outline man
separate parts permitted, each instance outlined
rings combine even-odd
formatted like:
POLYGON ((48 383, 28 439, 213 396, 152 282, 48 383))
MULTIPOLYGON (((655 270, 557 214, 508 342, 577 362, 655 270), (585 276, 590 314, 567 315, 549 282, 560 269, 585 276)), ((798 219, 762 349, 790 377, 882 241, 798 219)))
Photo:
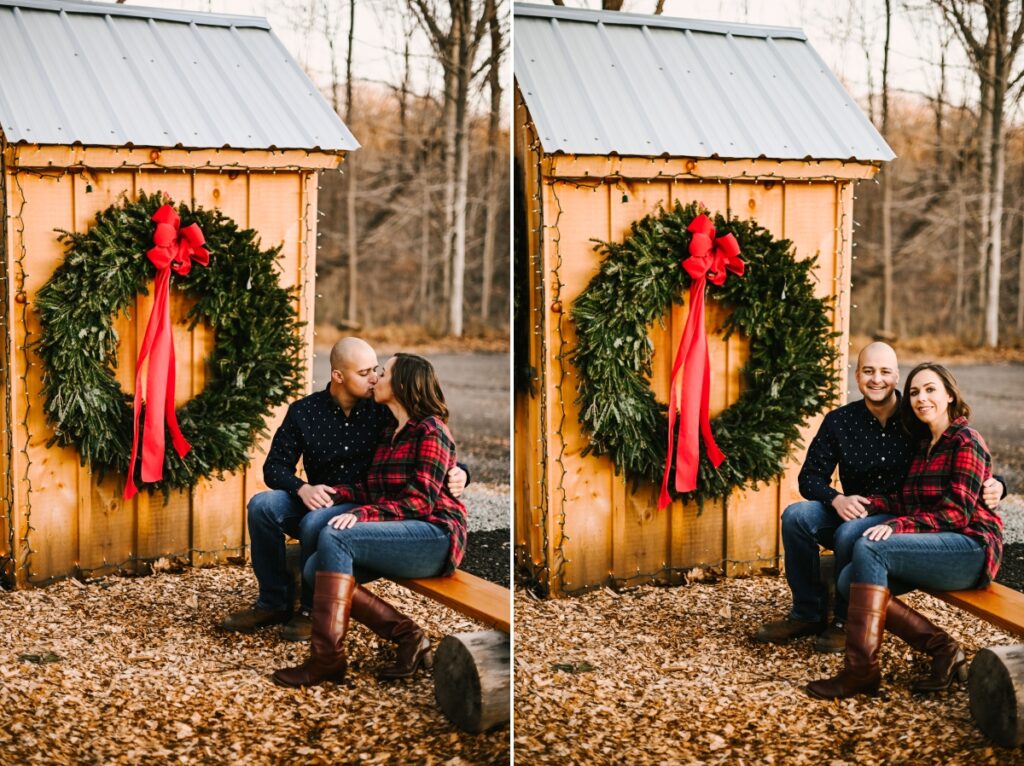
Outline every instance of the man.
MULTIPOLYGON (((845 644, 844 625, 847 605, 837 591, 833 624, 826 625, 826 591, 820 580, 819 545, 835 550, 835 576, 840 574, 856 538, 875 523, 869 515, 867 496, 886 494, 900 490, 916 447, 899 422, 899 371, 895 351, 885 343, 877 342, 867 345, 858 356, 855 381, 864 398, 828 413, 812 442, 799 475, 799 489, 806 501, 789 505, 781 516, 786 575, 793 597, 793 608, 785 619, 762 625, 753 638, 759 642, 780 643, 816 633, 815 649, 822 652, 841 652, 845 644), (830 486, 837 464, 843 493, 830 486)), ((998 479, 989 479, 983 487, 983 501, 994 510, 1006 489, 998 479)))
MULTIPOLYGON (((315 552, 319 532, 336 513, 330 487, 340 484, 353 484, 364 478, 383 426, 391 416, 387 408, 373 401, 373 389, 381 369, 372 346, 357 337, 346 337, 336 343, 330 352, 331 378, 326 388, 292 403, 280 428, 276 432, 264 465, 264 480, 270 490, 256 494, 248 503, 248 521, 253 569, 259 584, 259 595, 254 607, 228 615, 221 623, 223 629, 246 632, 268 625, 286 623, 280 637, 296 641, 310 639, 312 592, 303 579, 300 610, 292 615, 291 579, 286 566, 285 535, 299 539, 303 562, 315 552), (300 457, 307 481, 295 475, 300 457)), ((448 472, 448 490, 457 497, 465 487, 467 475, 458 465, 448 472)))

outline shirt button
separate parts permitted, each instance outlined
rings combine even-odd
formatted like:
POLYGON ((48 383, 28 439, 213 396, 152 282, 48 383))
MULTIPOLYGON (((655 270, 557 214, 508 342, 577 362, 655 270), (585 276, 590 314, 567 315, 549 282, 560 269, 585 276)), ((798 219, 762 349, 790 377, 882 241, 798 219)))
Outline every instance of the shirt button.
POLYGON ((884 456, 881 459, 883 463, 886 459, 884 456))

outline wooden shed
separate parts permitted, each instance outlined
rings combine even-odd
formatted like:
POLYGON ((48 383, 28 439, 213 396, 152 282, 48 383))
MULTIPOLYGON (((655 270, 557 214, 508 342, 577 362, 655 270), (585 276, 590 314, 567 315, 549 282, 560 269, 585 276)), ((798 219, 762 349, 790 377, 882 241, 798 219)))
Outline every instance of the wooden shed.
MULTIPOLYGON (((817 294, 835 297, 834 325, 843 367, 847 363, 854 197, 857 181, 871 179, 894 154, 808 42, 802 30, 519 4, 515 5, 515 159, 522 186, 518 229, 525 234, 522 263, 514 278, 520 284, 528 343, 519 345, 533 374, 531 385, 518 387, 515 403, 515 536, 517 567, 548 594, 567 594, 609 583, 677 582, 694 566, 720 566, 733 575, 780 565, 780 512, 799 497, 796 479, 803 453, 791 454, 781 480, 698 508, 678 501, 662 512, 657 509, 658 487, 644 486, 633 492, 608 458, 580 455, 589 442, 580 430, 573 365, 568 360, 576 336, 568 309, 598 270, 600 259, 593 240, 622 242, 633 223, 662 206, 699 201, 713 212, 754 219, 777 237, 793 241, 797 258, 819 257, 815 273, 817 294)), ((709 337, 712 418, 737 398, 747 351, 745 339, 709 337)), ((674 353, 687 316, 685 304, 648 329, 655 351, 651 385, 659 401, 666 402, 674 353)), ((708 303, 707 331, 721 326, 724 308, 708 303)), ((803 430, 805 441, 819 427, 820 415, 803 430)))
MULTIPOLYGON (((41 368, 33 346, 41 331, 33 300, 65 255, 55 230, 85 231, 97 214, 122 197, 161 191, 193 207, 218 208, 242 226, 256 230, 265 248, 283 244, 278 263, 281 286, 298 286, 298 315, 306 323, 307 388, 311 381, 318 171, 339 168, 345 153, 359 145, 263 19, 59 0, 0 0, 0 338, 0 375, 3 387, 0 444, 0 555, 5 579, 23 585, 78 573, 103 573, 163 556, 181 555, 196 564, 212 563, 246 550, 246 498, 263 488, 261 466, 267 440, 257 445, 249 469, 164 497, 144 492, 127 502, 122 497, 125 477, 107 476, 101 483, 72 449, 46 445, 51 435, 40 401, 41 368)), ((186 298, 171 291, 178 407, 204 388, 205 359, 215 339, 202 324, 190 332, 184 323, 186 298)), ((116 374, 126 392, 134 388, 136 358, 152 300, 152 291, 115 325, 121 340, 116 374)), ((267 426, 274 429, 284 413, 281 407, 267 426)))

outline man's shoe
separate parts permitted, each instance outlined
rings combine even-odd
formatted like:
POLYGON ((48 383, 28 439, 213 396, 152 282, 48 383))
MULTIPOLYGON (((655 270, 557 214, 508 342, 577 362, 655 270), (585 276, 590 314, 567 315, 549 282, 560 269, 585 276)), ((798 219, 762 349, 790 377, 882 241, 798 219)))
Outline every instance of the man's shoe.
POLYGON ((288 622, 291 615, 290 610, 269 610, 257 607, 254 607, 229 614, 218 626, 223 630, 246 633, 251 633, 258 629, 266 626, 288 622))
POLYGON ((809 621, 788 618, 768 623, 761 626, 753 637, 756 642, 778 644, 785 643, 793 639, 820 633, 825 626, 822 622, 817 620, 809 621))
POLYGON ((309 641, 311 636, 312 628, 312 621, 309 609, 303 608, 294 614, 288 622, 281 630, 280 635, 281 639, 288 641, 309 641))
POLYGON ((814 642, 814 647, 817 652, 826 653, 841 653, 845 650, 846 636, 844 626, 840 623, 833 623, 817 636, 814 642))

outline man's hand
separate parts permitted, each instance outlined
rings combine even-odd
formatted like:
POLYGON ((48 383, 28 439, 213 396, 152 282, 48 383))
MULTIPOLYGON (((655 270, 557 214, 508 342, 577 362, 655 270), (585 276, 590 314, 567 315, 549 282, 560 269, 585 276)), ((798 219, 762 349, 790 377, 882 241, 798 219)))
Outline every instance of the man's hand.
POLYGON ((466 486, 467 474, 462 468, 457 465, 447 472, 447 487, 449 492, 453 497, 458 498, 463 492, 466 486))
POLYGON ((862 536, 874 541, 879 541, 887 539, 894 533, 892 527, 886 524, 880 524, 871 527, 864 532, 862 536))
POLYGON ((331 488, 327 485, 316 485, 304 484, 297 492, 300 499, 308 510, 316 510, 334 505, 334 499, 331 493, 331 488))
POLYGON ((329 520, 328 525, 336 529, 341 530, 353 527, 358 521, 357 517, 351 513, 344 513, 333 517, 329 520))
POLYGON ((845 521, 849 521, 867 516, 870 502, 867 498, 857 495, 852 495, 848 496, 840 494, 833 498, 832 504, 840 517, 845 521))
POLYGON ((1003 484, 994 478, 990 478, 984 482, 982 490, 982 499, 985 506, 990 510, 996 510, 1000 503, 1003 490, 1003 484))

